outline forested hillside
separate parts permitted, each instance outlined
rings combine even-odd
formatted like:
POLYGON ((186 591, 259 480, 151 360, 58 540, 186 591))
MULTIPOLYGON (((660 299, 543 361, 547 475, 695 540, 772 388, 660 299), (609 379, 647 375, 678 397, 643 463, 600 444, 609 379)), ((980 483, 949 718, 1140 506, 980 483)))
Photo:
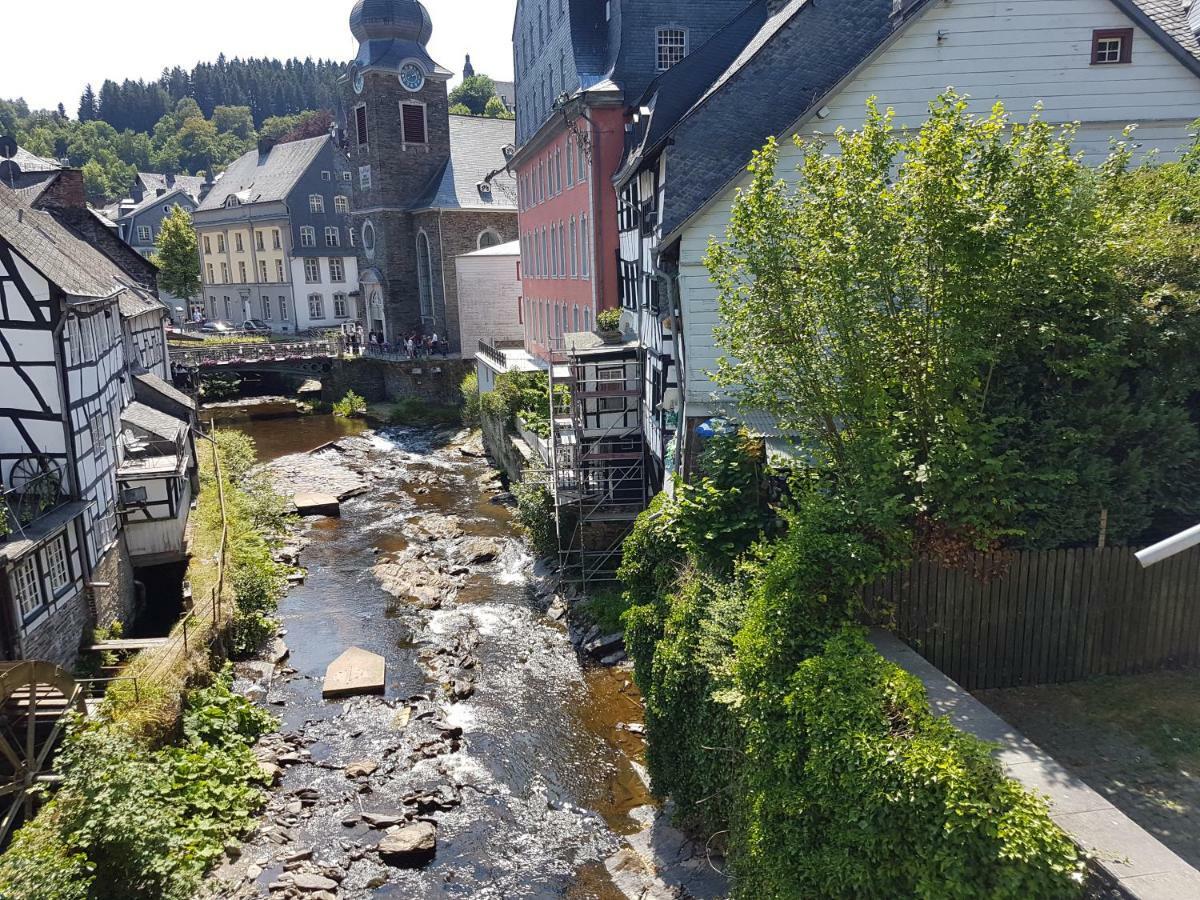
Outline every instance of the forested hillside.
POLYGON ((286 141, 312 136, 328 130, 336 103, 337 81, 345 66, 326 61, 253 59, 228 61, 222 56, 214 63, 199 63, 189 72, 179 67, 164 71, 158 81, 105 81, 98 92, 90 85, 83 91, 76 119, 61 105, 53 111, 32 111, 22 99, 0 100, 0 134, 12 135, 22 147, 40 156, 68 160, 71 165, 83 168, 90 202, 99 204, 125 196, 138 170, 190 174, 220 170, 264 136, 286 141))

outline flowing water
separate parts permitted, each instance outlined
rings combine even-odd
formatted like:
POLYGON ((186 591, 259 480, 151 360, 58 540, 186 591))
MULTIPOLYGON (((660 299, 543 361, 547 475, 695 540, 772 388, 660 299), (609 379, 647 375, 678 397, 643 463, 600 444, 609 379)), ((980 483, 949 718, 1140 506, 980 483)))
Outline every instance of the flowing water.
MULTIPOLYGON (((487 462, 462 455, 445 434, 389 429, 376 433, 327 417, 231 420, 223 413, 224 426, 242 429, 256 440, 262 460, 286 468, 294 458, 311 467, 309 451, 358 431, 356 467, 367 483, 367 492, 343 504, 341 518, 310 521, 301 561, 309 576, 283 600, 280 611, 294 675, 274 680, 268 695, 284 731, 300 739, 302 761, 287 768, 262 832, 244 852, 264 870, 235 896, 255 896, 281 875, 288 850, 315 848, 314 863, 337 865, 345 872, 339 898, 620 898, 603 865, 640 827, 636 812, 652 802, 636 769, 645 747, 623 724, 642 721, 640 703, 628 670, 582 667, 563 627, 546 618, 533 561, 515 533, 508 509, 489 501, 487 462), (421 521, 449 516, 471 537, 495 539, 501 551, 494 562, 471 567, 456 598, 435 609, 421 609, 395 599, 382 589, 372 567, 417 548, 426 558, 449 552, 454 540, 430 540, 418 531, 421 521), (420 871, 389 868, 368 852, 382 834, 352 820, 356 813, 394 810, 416 790, 439 790, 455 800, 428 816, 439 828, 436 859, 420 871), (327 665, 352 645, 381 654, 388 660, 386 698, 322 702, 322 679, 327 665), (431 656, 459 643, 468 645, 474 693, 460 702, 450 702, 428 666, 431 656), (380 763, 379 773, 357 783, 345 777, 344 766, 362 758, 380 763), (305 787, 321 798, 301 812, 280 805, 305 787), (462 739, 422 751, 440 738, 430 723, 462 739), (273 820, 287 835, 286 845, 269 840, 273 820)), ((341 453, 330 448, 316 458, 331 471, 346 467, 341 453)))

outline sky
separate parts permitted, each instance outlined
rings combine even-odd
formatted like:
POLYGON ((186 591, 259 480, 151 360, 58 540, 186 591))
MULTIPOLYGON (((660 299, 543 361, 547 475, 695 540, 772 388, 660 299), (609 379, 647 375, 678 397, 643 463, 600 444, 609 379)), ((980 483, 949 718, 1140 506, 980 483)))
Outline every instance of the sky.
MULTIPOLYGON (((97 90, 104 79, 156 79, 165 67, 178 65, 188 70, 197 62, 215 60, 222 51, 228 57, 327 58, 350 61, 358 50, 347 23, 353 0, 208 0, 199 4, 168 0, 57 0, 53 3, 19 2, 4 12, 5 31, 18 39, 6 41, 0 57, 0 98, 24 97, 32 108, 53 108, 61 101, 73 118, 85 84, 91 82, 97 90)), ((429 47, 431 57, 446 68, 460 74, 466 52, 470 54, 477 72, 502 80, 512 80, 511 34, 516 0, 424 0, 435 25, 429 47)))

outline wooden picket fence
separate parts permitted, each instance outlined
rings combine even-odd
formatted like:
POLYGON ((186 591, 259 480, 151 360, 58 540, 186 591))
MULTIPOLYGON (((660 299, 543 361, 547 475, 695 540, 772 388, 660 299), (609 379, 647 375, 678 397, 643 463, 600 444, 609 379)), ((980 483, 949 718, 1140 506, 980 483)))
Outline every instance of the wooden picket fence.
POLYGON ((1068 682, 1103 675, 1129 674, 1200 665, 1200 547, 1147 569, 1142 568, 1129 547, 979 554, 963 569, 952 569, 921 559, 865 591, 869 620, 889 628, 950 677, 969 690, 1068 682))

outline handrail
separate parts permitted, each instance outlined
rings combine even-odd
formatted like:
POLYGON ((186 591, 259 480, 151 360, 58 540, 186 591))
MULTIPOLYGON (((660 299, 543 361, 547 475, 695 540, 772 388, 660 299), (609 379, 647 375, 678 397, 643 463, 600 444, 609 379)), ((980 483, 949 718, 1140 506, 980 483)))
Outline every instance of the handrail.
POLYGON ((269 361, 281 361, 330 357, 339 357, 344 353, 339 341, 321 340, 266 342, 240 344, 223 344, 205 348, 172 348, 171 353, 171 363, 186 366, 194 366, 230 363, 269 361))

